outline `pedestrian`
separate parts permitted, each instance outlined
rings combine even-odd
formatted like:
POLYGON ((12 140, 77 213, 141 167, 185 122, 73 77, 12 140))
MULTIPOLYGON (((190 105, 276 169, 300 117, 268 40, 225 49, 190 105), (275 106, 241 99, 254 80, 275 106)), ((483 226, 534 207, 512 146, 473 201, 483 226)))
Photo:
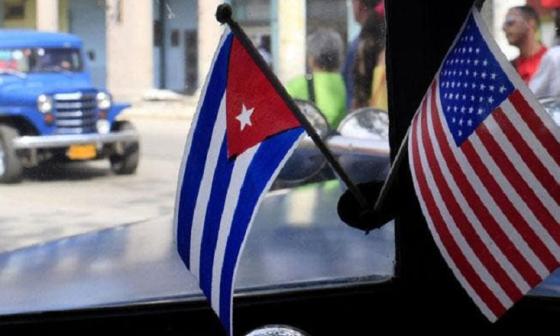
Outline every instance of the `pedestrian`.
POLYGON ((385 44, 385 17, 373 11, 365 22, 358 38, 358 47, 353 71, 354 83, 354 95, 352 98, 351 110, 369 106, 380 108, 387 110, 387 103, 385 71, 385 60, 384 56, 385 44))
POLYGON ((271 53, 270 42, 270 36, 261 36, 259 45, 257 49, 262 57, 270 68, 272 68, 273 62, 271 53))
MULTIPOLYGON (((354 71, 356 58, 357 56, 359 40, 359 35, 349 45, 344 64, 342 68, 342 73, 344 80, 346 90, 347 102, 347 109, 350 110, 353 105, 352 100, 354 96, 354 71)), ((354 18, 359 25, 363 26, 370 15, 381 8, 383 1, 377 0, 352 0, 352 6, 354 18)))
POLYGON ((556 46, 549 49, 542 58, 539 68, 532 78, 529 83, 529 87, 537 97, 560 97, 560 46, 556 46))
POLYGON ((309 70, 307 74, 298 77, 290 81, 286 86, 288 93, 294 98, 313 101, 326 118, 332 128, 336 128, 345 114, 346 108, 346 94, 343 79, 339 71, 342 57, 343 42, 339 33, 331 29, 321 28, 310 35, 307 40, 307 66, 309 70))
POLYGON ((554 29, 555 33, 554 38, 552 45, 560 45, 560 0, 541 0, 541 4, 542 8, 546 10, 550 10, 552 17, 554 20, 554 29))
POLYGON ((538 68, 542 58, 547 49, 541 42, 538 37, 538 33, 540 25, 540 19, 538 14, 533 7, 526 5, 524 6, 511 7, 507 13, 505 21, 503 25, 503 30, 509 43, 519 49, 519 56, 511 62, 524 81, 528 83, 538 68))

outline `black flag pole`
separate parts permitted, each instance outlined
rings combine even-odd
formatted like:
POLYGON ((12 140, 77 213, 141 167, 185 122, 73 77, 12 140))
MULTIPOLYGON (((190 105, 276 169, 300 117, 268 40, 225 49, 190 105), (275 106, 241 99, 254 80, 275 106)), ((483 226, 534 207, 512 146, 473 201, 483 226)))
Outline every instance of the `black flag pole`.
POLYGON ((384 206, 387 199, 390 191, 393 186, 394 181, 401 163, 404 159, 408 142, 410 131, 410 127, 406 134, 401 143, 395 158, 391 166, 389 173, 382 186, 378 197, 374 205, 373 210, 374 212, 378 212, 383 211, 384 206))
MULTIPOLYGON (((402 140, 398 150, 387 177, 384 182, 381 188, 379 195, 376 200, 373 209, 370 209, 369 212, 378 213, 386 210, 386 203, 390 191, 393 186, 393 184, 401 163, 405 157, 407 153, 406 149, 409 140, 410 132, 410 125, 403 139, 402 140)), ((476 0, 474 4, 479 11, 481 10, 485 0, 476 0)), ((415 113, 415 115, 418 114, 418 109, 415 113)))
POLYGON ((279 80, 269 67, 240 26, 232 17, 232 7, 228 4, 222 4, 218 6, 216 13, 216 19, 223 24, 227 24, 233 33, 248 52, 259 68, 287 105, 295 116, 336 173, 345 184, 358 202, 361 208, 365 210, 371 207, 362 193, 353 182, 312 126, 296 105, 279 80))
POLYGON ((360 185, 361 190, 367 195, 370 200, 375 199, 375 203, 370 205, 366 208, 361 207, 353 195, 346 193, 341 196, 338 203, 337 208, 340 218, 350 226, 365 231, 367 233, 374 229, 380 228, 394 218, 396 213, 394 206, 395 204, 392 192, 395 187, 395 181, 400 167, 407 155, 407 147, 410 130, 409 128, 399 147, 399 149, 393 161, 389 172, 382 184, 377 181, 368 182, 360 185))

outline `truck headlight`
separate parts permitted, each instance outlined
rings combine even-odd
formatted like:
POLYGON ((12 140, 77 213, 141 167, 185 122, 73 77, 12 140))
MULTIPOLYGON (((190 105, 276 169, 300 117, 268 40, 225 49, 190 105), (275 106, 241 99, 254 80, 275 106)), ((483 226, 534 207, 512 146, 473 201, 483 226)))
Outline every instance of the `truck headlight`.
POLYGON ((40 112, 45 114, 48 113, 52 112, 53 108, 53 98, 47 95, 43 94, 37 98, 37 107, 40 112))
POLYGON ((97 121, 96 125, 98 133, 103 134, 107 134, 110 132, 111 126, 110 122, 109 121, 104 119, 101 119, 97 121))
POLYGON ((99 109, 105 110, 109 109, 112 105, 112 102, 111 97, 108 93, 104 92, 99 92, 96 97, 97 101, 97 105, 99 109))

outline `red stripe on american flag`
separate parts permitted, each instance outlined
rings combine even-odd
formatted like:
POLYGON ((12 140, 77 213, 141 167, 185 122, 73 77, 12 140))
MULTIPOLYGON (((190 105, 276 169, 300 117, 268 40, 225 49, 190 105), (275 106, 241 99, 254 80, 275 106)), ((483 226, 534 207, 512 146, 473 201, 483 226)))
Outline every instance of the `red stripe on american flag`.
POLYGON ((492 155, 495 162, 504 175, 533 213, 551 235, 556 242, 560 242, 560 223, 554 218, 536 195, 533 189, 525 181, 491 134, 488 128, 482 122, 478 127, 475 132, 478 136, 484 145, 492 155))
MULTIPOLYGON (((429 165, 426 169, 430 169, 436 185, 439 190, 432 190, 432 192, 436 192, 445 197, 445 205, 448 209, 459 230, 475 254, 494 279, 495 279, 513 301, 517 301, 523 294, 490 252, 486 244, 483 243, 478 233, 474 229, 460 206, 454 196, 441 170, 441 164, 446 164, 438 161, 435 155, 433 145, 428 135, 428 130, 427 115, 424 104, 421 116, 422 137, 422 141, 429 165)), ((435 98, 432 94, 432 100, 435 98)))
POLYGON ((454 179, 470 207, 499 248, 521 274, 531 287, 535 286, 543 280, 531 266, 508 237, 508 235, 498 224, 476 192, 458 163, 445 136, 443 128, 442 120, 437 110, 437 106, 435 92, 433 92, 432 101, 432 117, 435 135, 443 156, 454 179))
POLYGON ((424 168, 420 162, 416 131, 416 123, 413 123, 411 131, 412 151, 412 162, 415 168, 416 179, 422 196, 421 202, 424 203, 429 216, 440 238, 441 243, 457 267, 457 271, 461 273, 467 282, 495 316, 498 317, 505 313, 506 309, 499 301, 492 291, 486 285, 462 253, 456 243, 453 237, 448 230, 432 195, 429 190, 424 172, 424 168))
POLYGON ((469 161, 472 167, 488 190, 491 196, 507 218, 526 241, 531 248, 540 258, 550 272, 554 271, 558 266, 556 259, 549 249, 545 245, 512 203, 508 198, 483 162, 471 143, 467 141, 461 145, 461 149, 469 161))
POLYGON ((560 151, 557 149, 560 148, 560 144, 548 128, 544 126, 541 120, 534 110, 526 101, 522 95, 517 89, 510 95, 509 99, 516 108, 519 115, 526 123, 539 140, 543 146, 559 166, 560 164, 560 151))
POLYGON ((559 204, 560 198, 560 189, 554 177, 550 173, 543 163, 524 140, 519 132, 507 117, 501 108, 497 108, 492 114, 497 123, 513 146, 524 159, 524 161, 539 181, 544 189, 546 189, 550 196, 559 204))

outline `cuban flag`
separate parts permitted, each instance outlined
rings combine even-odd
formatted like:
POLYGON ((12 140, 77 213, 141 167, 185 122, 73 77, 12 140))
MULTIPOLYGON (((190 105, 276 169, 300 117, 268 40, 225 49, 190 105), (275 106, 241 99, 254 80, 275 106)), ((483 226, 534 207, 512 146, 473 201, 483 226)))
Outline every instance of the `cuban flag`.
POLYGON ((491 321, 495 321, 528 292, 560 266, 560 131, 505 58, 484 25, 478 12, 474 9, 469 15, 429 89, 410 128, 409 147, 410 167, 418 199, 430 230, 441 253, 458 280, 484 315, 491 321))
POLYGON ((221 321, 228 334, 232 335, 232 298, 236 269, 246 236, 259 204, 284 163, 295 148, 303 133, 300 123, 237 37, 226 29, 217 50, 192 123, 185 150, 179 178, 175 215, 178 251, 183 262, 199 281, 200 287, 221 321))

